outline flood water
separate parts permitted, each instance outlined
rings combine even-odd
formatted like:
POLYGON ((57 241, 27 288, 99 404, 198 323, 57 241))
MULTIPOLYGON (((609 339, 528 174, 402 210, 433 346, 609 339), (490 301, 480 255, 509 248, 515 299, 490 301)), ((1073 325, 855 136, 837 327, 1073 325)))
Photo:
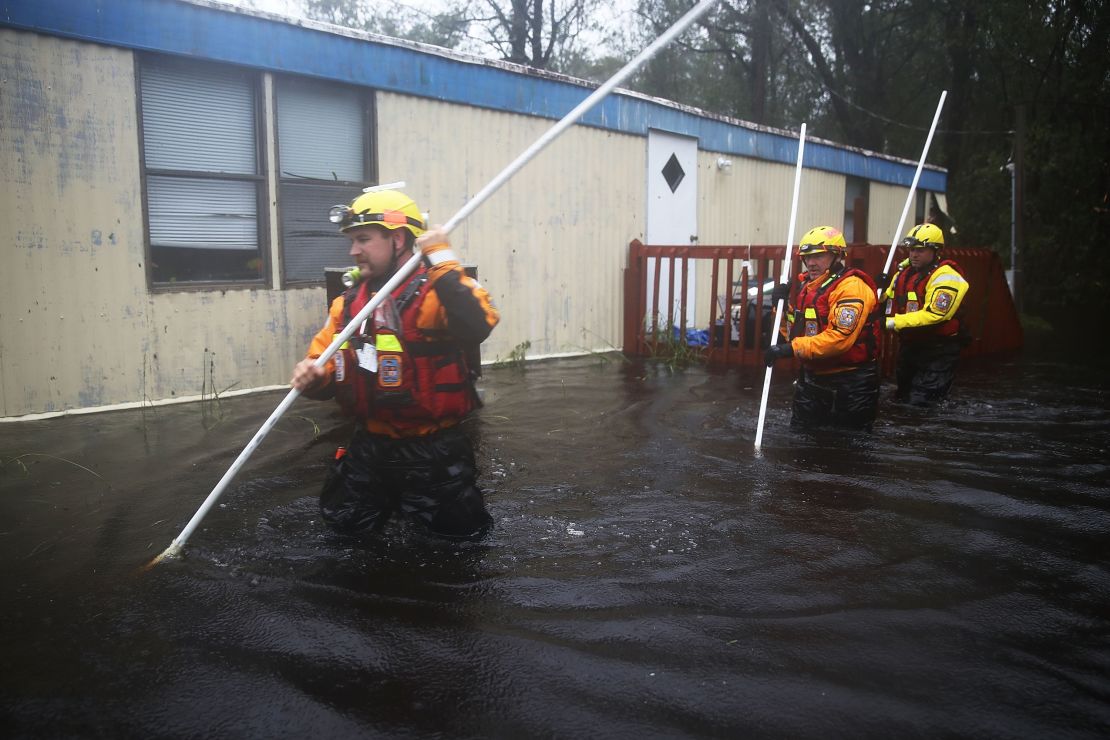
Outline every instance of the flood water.
POLYGON ((868 736, 1105 737, 1110 730, 1110 395, 1105 369, 1064 366, 1028 357, 965 366, 947 404, 928 416, 892 409, 886 386, 879 421, 872 435, 791 434, 788 383, 774 385, 761 454, 752 451, 763 374, 627 363, 617 356, 554 361, 485 371, 486 408, 470 424, 495 527, 482 543, 457 545, 429 539, 401 522, 368 542, 342 538, 323 527, 314 501, 326 464, 348 430, 328 405, 299 400, 273 430, 190 540, 183 558, 140 570, 176 536, 279 401, 281 392, 169 407, 0 425, 0 560, 4 620, 0 648, 0 732, 6 737, 509 738, 852 737, 868 736))

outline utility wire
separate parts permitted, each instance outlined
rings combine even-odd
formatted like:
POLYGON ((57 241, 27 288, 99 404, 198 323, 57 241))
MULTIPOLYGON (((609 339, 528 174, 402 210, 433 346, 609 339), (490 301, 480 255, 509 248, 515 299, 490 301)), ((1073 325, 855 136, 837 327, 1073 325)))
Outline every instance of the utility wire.
MULTIPOLYGON (((907 124, 894 120, 863 107, 833 90, 818 79, 830 95, 834 96, 861 112, 892 125, 915 131, 927 131, 929 128, 907 124)), ((968 135, 1012 135, 1017 133, 1013 130, 985 131, 981 130, 975 131, 968 130, 938 129, 937 133, 968 135)))

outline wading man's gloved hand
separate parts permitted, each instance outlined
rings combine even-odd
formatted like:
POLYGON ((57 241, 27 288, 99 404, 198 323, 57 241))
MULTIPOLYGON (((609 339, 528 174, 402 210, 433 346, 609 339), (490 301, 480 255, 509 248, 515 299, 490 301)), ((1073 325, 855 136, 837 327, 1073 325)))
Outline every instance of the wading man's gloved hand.
POLYGON ((451 249, 446 232, 438 225, 433 225, 416 240, 415 248, 421 251, 427 262, 431 265, 436 265, 446 261, 459 261, 456 255, 451 249))
POLYGON ((883 291, 889 286, 891 277, 886 272, 882 272, 874 277, 878 290, 883 291))
POLYGON ((782 343, 770 346, 766 349, 764 359, 767 367, 771 367, 774 363, 780 359, 789 358, 794 356, 792 345, 787 341, 782 343))
POLYGON ((775 284, 771 292, 771 299, 773 304, 777 304, 780 301, 786 301, 789 296, 789 284, 780 282, 775 284))

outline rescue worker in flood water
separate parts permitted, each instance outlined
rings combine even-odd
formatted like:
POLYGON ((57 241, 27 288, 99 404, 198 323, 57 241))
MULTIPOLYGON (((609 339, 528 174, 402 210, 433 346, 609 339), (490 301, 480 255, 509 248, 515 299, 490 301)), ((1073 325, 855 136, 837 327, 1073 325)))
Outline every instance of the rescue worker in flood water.
POLYGON ((766 349, 765 360, 768 368, 781 359, 796 357, 801 361, 801 372, 795 384, 791 425, 795 427, 833 427, 870 430, 876 416, 879 386, 877 355, 878 336, 877 289, 871 277, 859 270, 846 267, 847 246, 841 231, 831 226, 818 226, 807 232, 800 242, 798 253, 805 268, 791 292, 784 283, 777 284, 771 299, 776 303, 794 293, 784 329, 785 340, 766 349))
POLYGON ((884 328, 897 334, 900 344, 896 373, 896 401, 927 408, 945 398, 953 381, 960 352, 969 339, 960 308, 969 287, 957 262, 941 258, 945 235, 937 225, 926 223, 912 227, 900 245, 908 249, 909 257, 901 262, 883 295, 885 302, 884 328))
POLYGON ((295 366, 291 384, 312 399, 335 398, 357 425, 344 455, 341 448, 319 496, 324 521, 339 533, 359 534, 377 531, 396 510, 421 523, 432 534, 453 539, 475 539, 484 534, 491 521, 479 486, 472 443, 458 425, 480 402, 473 383, 478 368, 469 366, 466 351, 480 345, 500 319, 484 287, 466 275, 441 228, 428 229, 421 211, 410 197, 394 189, 363 193, 348 206, 333 207, 332 219, 351 240, 350 256, 356 260, 357 282, 332 303, 327 321, 311 342, 306 358, 295 366), (390 294, 323 368, 312 363, 395 272, 409 260, 415 248, 423 254, 422 264, 390 294))

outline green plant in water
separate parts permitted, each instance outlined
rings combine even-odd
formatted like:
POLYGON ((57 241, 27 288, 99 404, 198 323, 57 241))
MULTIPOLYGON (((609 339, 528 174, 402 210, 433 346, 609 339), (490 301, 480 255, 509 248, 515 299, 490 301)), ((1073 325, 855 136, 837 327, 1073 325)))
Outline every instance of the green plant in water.
POLYGON ((514 347, 507 359, 503 360, 499 357, 491 366, 495 368, 511 368, 519 371, 523 371, 526 358, 526 354, 531 345, 530 340, 525 340, 514 347))
POLYGON ((238 385, 237 381, 225 387, 222 391, 217 389, 215 384, 214 363, 215 353, 205 348, 202 369, 202 382, 201 399, 202 421, 206 429, 223 420, 223 410, 220 397, 220 393, 225 393, 238 385))
POLYGON ((215 389, 214 366, 214 354, 205 348, 202 363, 202 375, 201 406, 203 423, 207 429, 210 420, 219 420, 221 413, 219 394, 215 389))
POLYGON ((6 461, 0 459, 0 469, 2 469, 10 464, 14 465, 20 469, 25 477, 30 474, 26 465, 23 461, 23 458, 38 457, 50 459, 71 465, 84 471, 92 475, 101 480, 105 480, 101 475, 90 469, 71 460, 61 457, 44 453, 23 453, 12 458, 6 461))
POLYGON ((289 418, 298 419, 308 422, 312 426, 313 432, 313 440, 320 438, 320 428, 318 423, 313 419, 309 417, 301 415, 293 415, 289 418))
POLYGON ((651 344, 653 351, 652 359, 660 362, 666 366, 670 372, 695 364, 705 363, 704 353, 698 348, 690 346, 684 335, 675 336, 674 330, 662 322, 652 334, 651 344))

